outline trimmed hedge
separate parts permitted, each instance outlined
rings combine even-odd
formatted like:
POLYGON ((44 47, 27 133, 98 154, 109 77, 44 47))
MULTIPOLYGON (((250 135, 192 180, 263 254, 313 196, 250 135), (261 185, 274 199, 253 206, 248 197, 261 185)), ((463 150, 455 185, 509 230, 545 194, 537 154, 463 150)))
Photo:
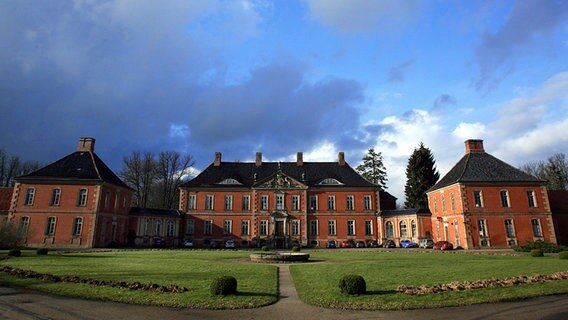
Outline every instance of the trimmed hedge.
POLYGON ((299 252, 300 251, 300 247, 296 246, 295 245, 292 249, 292 252, 299 252))
POLYGON ((271 249, 267 246, 262 246, 261 249, 261 251, 268 251, 271 249))
POLYGON ((352 295, 358 295, 366 293, 366 283, 363 277, 359 275, 352 274, 348 275, 344 275, 339 282, 339 287, 342 293, 352 295))
POLYGON ((544 255, 544 254, 543 250, 539 249, 533 249, 532 251, 531 249, 530 255, 533 257, 543 257, 544 255))
POLYGON ((531 250, 536 249, 541 249, 543 252, 548 253, 558 253, 564 251, 568 251, 568 247, 567 246, 559 245, 552 243, 540 240, 538 240, 533 242, 529 242, 524 245, 520 246, 514 248, 515 251, 522 252, 531 252, 531 250))
POLYGON ((559 259, 568 259, 568 251, 563 251, 558 254, 559 259))
POLYGON ((212 295, 228 295, 237 293, 237 279, 232 276, 219 276, 212 281, 210 288, 212 295))
POLYGON ((39 248, 38 250, 37 248, 36 254, 39 255, 47 255, 48 253, 48 249, 46 248, 39 248))
POLYGON ((21 256, 21 252, 20 249, 11 249, 10 251, 9 249, 8 256, 15 257, 19 257, 21 256))

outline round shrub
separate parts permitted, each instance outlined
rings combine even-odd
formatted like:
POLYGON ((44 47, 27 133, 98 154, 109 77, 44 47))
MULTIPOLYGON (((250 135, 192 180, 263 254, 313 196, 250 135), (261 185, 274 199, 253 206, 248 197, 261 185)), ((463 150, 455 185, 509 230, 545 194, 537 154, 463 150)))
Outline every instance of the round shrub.
POLYGON ((558 254, 559 259, 568 259, 568 251, 563 251, 558 254))
POLYGON ((339 287, 342 293, 352 295, 366 294, 366 282, 362 276, 358 275, 350 274, 352 275, 345 275, 340 279, 339 283, 339 287))
POLYGON ((48 249, 46 248, 39 248, 38 250, 37 248, 36 254, 39 255, 47 255, 48 253, 48 249))
POLYGON ((292 249, 292 252, 299 252, 300 251, 300 247, 296 246, 295 245, 292 249))
POLYGON ((237 293, 237 281, 235 277, 229 276, 221 276, 214 279, 211 284, 210 288, 213 295, 228 295, 237 293))
POLYGON ((269 251, 270 250, 268 246, 262 246, 261 249, 261 251, 269 251))
POLYGON ((533 257, 543 257, 544 255, 544 254, 543 250, 539 249, 533 249, 530 251, 530 255, 533 257))
POLYGON ((10 251, 9 249, 8 256, 16 257, 20 257, 21 256, 21 252, 20 249, 11 249, 10 251))

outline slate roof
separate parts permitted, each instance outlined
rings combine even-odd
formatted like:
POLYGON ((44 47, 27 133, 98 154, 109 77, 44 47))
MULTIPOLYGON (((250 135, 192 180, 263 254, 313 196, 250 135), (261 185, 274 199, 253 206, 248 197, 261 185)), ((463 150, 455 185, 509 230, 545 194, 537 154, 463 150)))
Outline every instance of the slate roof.
POLYGON ((77 151, 57 161, 29 174, 18 177, 17 181, 30 181, 34 182, 49 181, 73 181, 104 182, 130 189, 94 152, 82 151, 77 151))
POLYGON ((387 210, 382 210, 379 214, 380 216, 385 217, 391 216, 410 215, 418 214, 423 215, 431 215, 431 213, 429 209, 425 208, 410 208, 412 209, 407 209, 387 210))
POLYGON ((534 184, 545 184, 546 181, 539 179, 516 168, 485 152, 472 152, 463 156, 451 170, 431 188, 427 192, 443 188, 456 183, 461 183, 472 184, 476 183, 505 184, 523 184, 527 183, 534 184))
MULTIPOLYGON (((310 187, 320 186, 319 183, 326 178, 332 178, 337 180, 343 184, 337 185, 324 185, 327 187, 378 187, 361 176, 352 168, 347 164, 341 166, 336 162, 304 162, 302 166, 298 166, 296 162, 263 162, 258 168, 255 163, 229 162, 221 162, 219 166, 212 164, 196 177, 182 185, 182 187, 216 187, 222 181, 228 179, 234 179, 241 183, 241 187, 251 188, 257 183, 263 181, 268 178, 277 173, 280 167, 281 172, 295 180, 310 187)), ((220 185, 226 187, 228 185, 220 185)))
POLYGON ((146 208, 136 207, 132 207, 129 213, 129 215, 138 216, 161 216, 177 218, 181 216, 180 212, 178 210, 160 209, 146 208))

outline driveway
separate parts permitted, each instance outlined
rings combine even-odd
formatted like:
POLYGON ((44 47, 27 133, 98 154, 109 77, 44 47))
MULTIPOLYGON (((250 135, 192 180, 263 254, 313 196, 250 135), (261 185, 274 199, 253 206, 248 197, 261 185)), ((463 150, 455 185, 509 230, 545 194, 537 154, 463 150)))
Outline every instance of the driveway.
POLYGON ((173 319, 268 319, 272 320, 327 319, 338 320, 361 319, 501 319, 527 320, 532 319, 560 320, 568 319, 568 295, 548 296, 522 301, 494 304, 488 304, 437 309, 398 311, 362 311, 327 309, 306 305, 299 300, 291 278, 288 265, 279 265, 280 297, 278 302, 269 306, 255 309, 225 310, 217 311, 207 310, 180 309, 146 306, 130 305, 121 303, 85 300, 40 293, 22 289, 0 287, 0 319, 4 320, 65 320, 84 319, 88 320, 111 319, 138 320, 173 319))

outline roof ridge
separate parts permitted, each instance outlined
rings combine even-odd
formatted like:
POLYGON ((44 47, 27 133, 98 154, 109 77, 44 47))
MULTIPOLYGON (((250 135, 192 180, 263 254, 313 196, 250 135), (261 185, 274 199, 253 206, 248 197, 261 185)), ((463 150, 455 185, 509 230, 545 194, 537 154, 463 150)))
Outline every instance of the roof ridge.
POLYGON ((465 165, 464 163, 463 169, 458 178, 457 180, 456 178, 456 182, 458 182, 464 177, 465 173, 467 170, 470 158, 471 153, 467 153, 469 154, 466 154, 465 165))
POLYGON ((95 159, 94 156, 94 152, 90 151, 85 151, 89 153, 90 157, 97 175, 100 180, 104 181, 104 180, 101 175, 95 159))

